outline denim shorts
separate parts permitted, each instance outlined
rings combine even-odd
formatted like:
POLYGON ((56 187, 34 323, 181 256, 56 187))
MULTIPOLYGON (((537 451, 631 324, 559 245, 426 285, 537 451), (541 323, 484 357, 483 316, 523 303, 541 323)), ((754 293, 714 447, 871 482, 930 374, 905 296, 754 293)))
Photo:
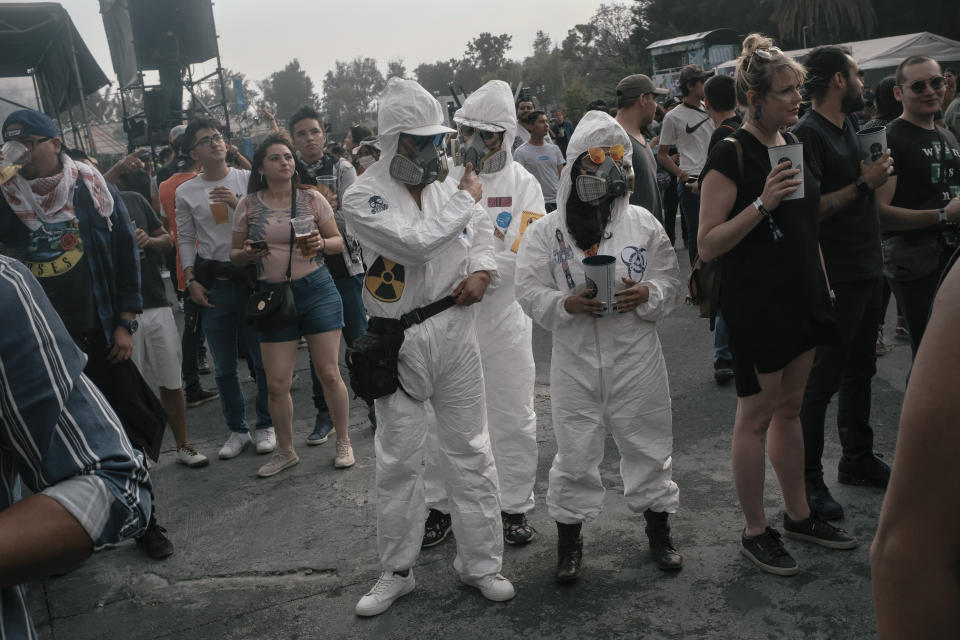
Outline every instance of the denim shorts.
MULTIPOLYGON (((304 336, 342 329, 344 325, 342 303, 340 295, 326 266, 321 266, 318 270, 291 282, 299 322, 278 330, 259 333, 260 342, 282 342, 295 341, 304 336)), ((260 286, 262 291, 268 284, 261 281, 260 286)))

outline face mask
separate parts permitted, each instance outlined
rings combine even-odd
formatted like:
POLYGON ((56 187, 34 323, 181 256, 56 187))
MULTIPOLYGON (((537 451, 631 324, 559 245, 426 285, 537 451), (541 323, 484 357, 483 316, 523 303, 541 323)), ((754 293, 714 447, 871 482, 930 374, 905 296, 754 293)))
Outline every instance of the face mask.
POLYGON ((465 166, 468 162, 472 164, 476 173, 496 173, 505 167, 507 159, 506 150, 502 148, 492 151, 487 147, 483 139, 483 134, 488 133, 477 129, 467 139, 460 135, 457 139, 457 148, 455 152, 455 160, 458 165, 465 166))
POLYGON ((402 183, 410 185, 427 185, 435 181, 444 181, 448 174, 448 167, 445 155, 439 145, 443 143, 444 136, 441 134, 433 137, 417 137, 417 153, 412 159, 397 153, 392 160, 389 169, 391 177, 402 183))
POLYGON ((575 184, 578 196, 583 202, 592 205, 597 205, 607 199, 612 199, 623 196, 627 192, 628 182, 632 182, 632 176, 626 172, 608 155, 602 160, 597 169, 589 172, 585 171, 577 176, 575 184))
POLYGON ((357 163, 365 170, 369 168, 377 159, 370 155, 361 156, 357 159, 357 163))

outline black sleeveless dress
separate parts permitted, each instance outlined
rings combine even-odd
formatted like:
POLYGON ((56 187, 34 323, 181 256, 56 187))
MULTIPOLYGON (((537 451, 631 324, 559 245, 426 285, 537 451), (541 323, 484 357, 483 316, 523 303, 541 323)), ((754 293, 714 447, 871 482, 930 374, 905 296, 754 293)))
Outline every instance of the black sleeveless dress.
MULTIPOLYGON (((756 373, 771 373, 782 369, 795 358, 812 348, 836 340, 836 322, 819 256, 819 187, 810 172, 806 172, 803 199, 783 201, 771 214, 783 235, 776 241, 766 220, 761 220, 741 242, 722 257, 721 309, 726 325, 733 359, 737 394, 741 397, 758 393, 761 389, 756 373)), ((703 169, 704 176, 711 170, 717 170, 738 184, 737 198, 728 220, 750 205, 761 193, 771 168, 767 148, 747 131, 741 128, 730 135, 741 142, 743 153, 743 176, 739 170, 735 145, 724 140, 714 147, 703 169)))

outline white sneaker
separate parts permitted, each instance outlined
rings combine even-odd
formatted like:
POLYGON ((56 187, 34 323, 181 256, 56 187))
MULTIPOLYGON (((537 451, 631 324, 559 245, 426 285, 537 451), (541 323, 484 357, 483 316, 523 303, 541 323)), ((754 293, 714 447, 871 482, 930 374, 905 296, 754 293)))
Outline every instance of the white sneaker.
POLYGON ((199 467, 208 464, 208 458, 197 451, 191 443, 185 443, 184 446, 178 448, 176 452, 176 462, 191 467, 199 467))
POLYGON ((492 601, 499 602, 507 601, 515 597, 515 591, 513 586, 509 580, 498 573, 496 574, 489 574, 478 579, 468 578, 461 576, 461 581, 465 584, 472 586, 480 590, 483 596, 492 601))
POLYGON ((347 468, 352 466, 356 463, 350 440, 345 441, 337 440, 336 445, 336 452, 334 464, 335 468, 347 468))
POLYGON ((360 616, 374 616, 384 612, 392 605, 394 601, 411 592, 415 587, 415 581, 412 568, 406 577, 389 571, 382 574, 372 589, 359 600, 355 608, 355 613, 360 616))
POLYGON ((231 432, 230 436, 219 452, 219 459, 230 459, 235 457, 248 447, 251 442, 250 433, 231 432))
POLYGON ((273 427, 257 429, 255 431, 256 450, 258 454, 265 454, 273 452, 277 447, 275 431, 273 427))

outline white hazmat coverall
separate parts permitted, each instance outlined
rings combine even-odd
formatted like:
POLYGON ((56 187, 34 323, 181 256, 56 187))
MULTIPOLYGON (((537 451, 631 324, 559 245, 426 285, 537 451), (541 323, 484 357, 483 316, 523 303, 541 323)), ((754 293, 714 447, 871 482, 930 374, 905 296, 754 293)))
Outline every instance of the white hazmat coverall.
MULTIPOLYGON (((517 123, 511 89, 504 81, 494 80, 484 85, 469 96, 453 118, 457 123, 475 127, 492 124, 505 129, 502 147, 506 156, 506 166, 493 173, 482 172, 477 174, 483 188, 482 204, 493 227, 491 233, 501 284, 476 305, 476 324, 484 377, 488 425, 499 478, 501 509, 508 513, 528 513, 534 506, 534 488, 538 459, 536 436, 536 415, 533 409, 535 370, 532 348, 532 322, 517 304, 513 281, 519 240, 529 224, 544 214, 545 206, 540 185, 534 176, 512 159, 511 147, 517 123)), ((446 513, 449 509, 443 478, 431 457, 428 461, 425 479, 428 506, 446 513)), ((450 171, 457 182, 463 176, 464 166, 457 166, 450 171)), ((437 449, 432 441, 431 453, 437 449)))
POLYGON ((596 253, 616 257, 616 281, 621 289, 624 276, 649 287, 649 300, 627 314, 616 312, 600 318, 566 312, 562 301, 575 292, 566 274, 577 284, 584 284, 583 251, 577 247, 567 227, 566 203, 573 187, 570 172, 578 157, 590 147, 622 144, 627 151, 623 162, 629 163, 630 138, 615 120, 602 112, 589 112, 578 124, 568 146, 567 163, 561 176, 556 210, 528 228, 521 245, 516 268, 516 294, 522 308, 537 322, 552 332, 551 397, 554 429, 558 450, 549 473, 547 504, 551 517, 562 524, 574 524, 595 519, 601 511, 604 490, 598 468, 603 458, 605 428, 611 431, 621 455, 620 468, 627 504, 635 513, 646 510, 673 513, 678 509, 679 488, 672 480, 672 420, 668 378, 655 323, 669 313, 681 300, 681 282, 676 255, 660 223, 646 209, 628 204, 629 193, 613 201, 611 217, 596 253))
MULTIPOLYGON (((475 579, 500 572, 503 546, 496 471, 486 425, 481 364, 475 335, 473 307, 454 306, 406 330, 399 358, 399 375, 403 389, 375 401, 378 423, 375 439, 379 555, 384 571, 403 571, 413 566, 420 550, 426 513, 423 474, 428 430, 436 428, 440 451, 440 471, 450 487, 451 516, 459 554, 454 564, 462 576, 475 579), (428 420, 426 402, 432 403, 437 421, 428 420)), ((383 154, 344 195, 344 209, 348 230, 361 244, 367 264, 363 294, 364 305, 371 316, 395 318, 450 294, 472 271, 487 270, 495 287, 499 279, 491 242, 493 233, 487 215, 453 179, 430 184, 423 189, 420 209, 405 185, 391 178, 389 171, 400 133, 444 122, 440 104, 414 81, 391 79, 380 98, 379 129, 383 154)))

